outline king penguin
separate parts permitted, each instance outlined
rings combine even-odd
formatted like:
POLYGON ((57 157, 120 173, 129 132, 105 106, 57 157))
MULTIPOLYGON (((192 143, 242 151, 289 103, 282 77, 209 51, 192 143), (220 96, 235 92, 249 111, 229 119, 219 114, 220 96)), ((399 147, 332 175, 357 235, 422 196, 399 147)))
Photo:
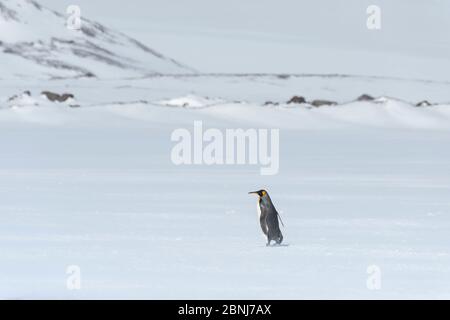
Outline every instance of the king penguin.
POLYGON ((278 219, 282 222, 280 217, 272 202, 270 197, 266 190, 258 190, 260 191, 249 192, 249 194, 256 194, 258 197, 257 207, 261 228, 264 234, 267 238, 267 246, 269 246, 272 240, 276 242, 277 245, 281 244, 283 240, 283 236, 279 227, 278 219))

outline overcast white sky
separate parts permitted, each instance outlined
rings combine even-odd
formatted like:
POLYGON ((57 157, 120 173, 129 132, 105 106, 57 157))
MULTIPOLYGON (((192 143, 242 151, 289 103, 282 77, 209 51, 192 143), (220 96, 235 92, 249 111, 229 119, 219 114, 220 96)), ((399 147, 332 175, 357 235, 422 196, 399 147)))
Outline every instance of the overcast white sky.
MULTIPOLYGON (((373 62, 356 59, 361 55, 373 60, 392 60, 392 64, 379 66, 383 68, 394 68, 405 59, 400 57, 397 64, 395 56, 404 57, 411 65, 399 66, 399 71, 414 68, 415 59, 441 59, 450 62, 450 0, 317 0, 313 1, 291 0, 229 0, 225 1, 203 0, 130 0, 126 2, 101 0, 40 0, 39 2, 59 11, 64 11, 68 4, 79 4, 84 16, 103 23, 137 38, 151 47, 205 72, 293 72, 330 70, 329 66, 349 64, 349 72, 364 73, 365 66, 373 62), (378 4, 382 11, 382 30, 372 32, 366 28, 366 8, 372 4, 378 4), (308 68, 312 62, 315 68, 308 68)), ((431 76, 423 63, 424 76, 431 76)))

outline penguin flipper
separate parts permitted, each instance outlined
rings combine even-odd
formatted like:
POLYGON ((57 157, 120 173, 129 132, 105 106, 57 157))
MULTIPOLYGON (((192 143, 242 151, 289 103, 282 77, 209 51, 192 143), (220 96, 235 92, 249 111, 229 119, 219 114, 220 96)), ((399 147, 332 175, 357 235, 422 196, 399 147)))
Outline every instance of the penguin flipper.
POLYGON ((282 226, 285 227, 285 226, 281 218, 281 216, 277 211, 277 216, 279 220, 280 221, 282 226))

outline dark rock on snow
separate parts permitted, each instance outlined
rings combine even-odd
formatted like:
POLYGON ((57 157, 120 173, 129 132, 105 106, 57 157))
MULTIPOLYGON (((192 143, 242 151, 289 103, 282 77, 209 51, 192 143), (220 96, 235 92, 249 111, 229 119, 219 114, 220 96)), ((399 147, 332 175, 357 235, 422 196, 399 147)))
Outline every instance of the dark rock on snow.
POLYGON ((325 100, 315 100, 311 102, 311 106, 312 105, 316 107, 324 106, 337 105, 337 102, 325 100))
POLYGON ((424 100, 416 104, 417 107, 419 107, 432 106, 432 103, 428 102, 430 101, 424 100))
POLYGON ((306 103, 306 101, 304 97, 300 96, 295 96, 291 98, 287 103, 287 104, 296 103, 294 104, 299 104, 306 103))
MULTIPOLYGON (((8 102, 13 101, 19 98, 19 95, 14 95, 12 96, 7 100, 8 102)), ((31 96, 31 92, 27 90, 23 92, 22 95, 23 96, 31 96)))
POLYGON ((59 94, 48 91, 43 91, 41 94, 45 96, 50 101, 55 102, 64 102, 70 98, 74 99, 74 95, 73 94, 65 93, 61 95, 59 94))
POLYGON ((363 94, 357 98, 357 101, 371 101, 375 100, 375 98, 367 94, 363 94))

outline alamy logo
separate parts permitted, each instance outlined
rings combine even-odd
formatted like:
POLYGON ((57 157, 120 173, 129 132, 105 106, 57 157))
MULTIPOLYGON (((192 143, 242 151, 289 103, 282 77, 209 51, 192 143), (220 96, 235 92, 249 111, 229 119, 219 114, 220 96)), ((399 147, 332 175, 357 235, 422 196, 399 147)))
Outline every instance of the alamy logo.
POLYGON ((366 285, 369 290, 380 290, 381 288, 381 269, 379 266, 375 265, 371 265, 367 267, 367 274, 369 275, 366 281, 366 285))
POLYGON ((279 129, 227 129, 223 131, 216 128, 211 128, 204 130, 202 121, 194 121, 193 133, 184 128, 180 128, 173 131, 171 135, 171 140, 178 143, 172 148, 171 157, 172 162, 177 165, 237 165, 241 165, 248 164, 261 166, 260 171, 261 175, 274 175, 278 173, 279 169, 279 129))
POLYGON ((66 12, 68 16, 66 23, 66 27, 70 30, 80 30, 82 21, 81 18, 81 10, 79 6, 77 5, 71 5, 67 7, 66 12))
POLYGON ((71 265, 66 268, 66 273, 68 276, 66 280, 66 286, 68 290, 80 290, 81 288, 81 269, 79 266, 75 265, 71 265))
POLYGON ((381 28, 381 9, 379 6, 375 5, 370 5, 366 10, 367 15, 368 15, 366 24, 368 29, 371 30, 380 30, 381 28))

